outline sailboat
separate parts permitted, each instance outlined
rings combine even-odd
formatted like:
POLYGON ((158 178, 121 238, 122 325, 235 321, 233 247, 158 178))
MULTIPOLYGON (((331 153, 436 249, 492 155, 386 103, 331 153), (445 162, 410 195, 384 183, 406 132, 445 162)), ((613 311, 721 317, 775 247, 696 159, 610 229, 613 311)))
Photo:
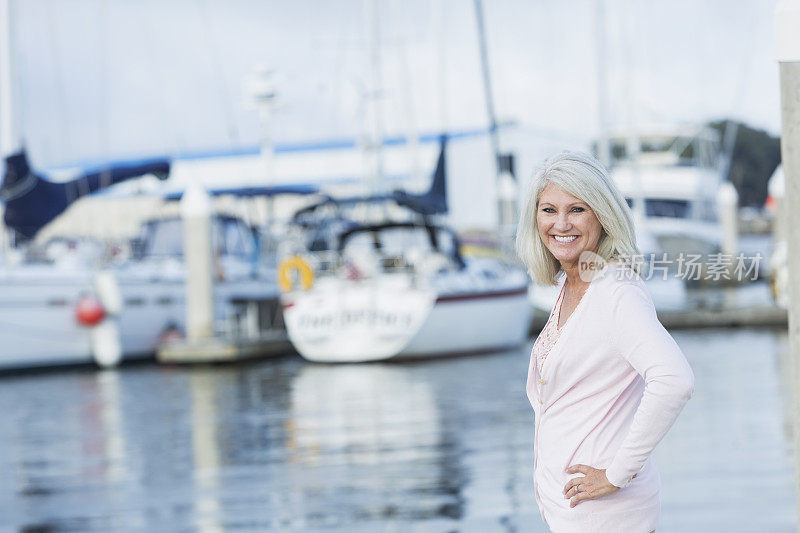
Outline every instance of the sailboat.
POLYGON ((461 253, 461 243, 454 231, 430 218, 447 212, 445 181, 446 142, 443 138, 432 185, 426 194, 414 194, 399 190, 390 194, 341 199, 329 198, 323 203, 338 213, 335 221, 322 217, 316 219, 314 205, 297 213, 300 241, 305 245, 286 252, 285 268, 312 273, 288 285, 281 298, 288 336, 303 358, 318 362, 357 362, 436 357, 455 354, 493 351, 518 346, 526 339, 529 322, 528 277, 517 265, 497 257, 468 257, 461 253), (368 204, 383 204, 405 219, 352 220, 346 211, 368 204))
MULTIPOLYGON (((66 240, 66 252, 56 258, 30 257, 40 231, 57 218, 78 199, 140 176, 153 175, 162 180, 168 177, 172 164, 164 159, 110 165, 82 173, 71 180, 56 182, 34 168, 14 129, 11 71, 9 0, 0 0, 0 152, 5 167, 0 188, 3 210, 1 234, 3 241, 0 269, 0 342, 5 347, 0 355, 0 369, 23 368, 84 363, 112 366, 127 358, 152 357, 156 347, 165 337, 182 335, 185 312, 184 271, 180 220, 162 218, 145 223, 133 260, 121 265, 99 263, 73 246, 78 240, 66 240)), ((275 307, 271 317, 279 317, 274 266, 257 264, 257 246, 251 229, 238 218, 215 217, 212 228, 216 239, 219 282, 215 288, 215 322, 225 328, 257 329, 245 307, 257 299, 275 307)))
MULTIPOLYGON (((163 216, 146 220, 135 243, 133 258, 121 264, 101 265, 94 261, 30 261, 0 265, 0 341, 6 346, 0 357, 0 369, 23 368, 82 363, 96 363, 109 367, 125 359, 151 358, 160 342, 184 335, 186 310, 182 223, 178 217, 163 216)), ((218 215, 212 219, 212 233, 216 251, 215 324, 233 336, 267 328, 283 330, 280 313, 274 263, 262 261, 257 238, 251 227, 238 217, 218 215), (252 324, 254 315, 269 323, 252 324), (261 306, 256 316, 249 308, 255 304, 261 306)), ((79 182, 53 183, 30 169, 24 157, 17 155, 6 165, 10 171, 0 191, 18 191, 16 196, 8 195, 6 209, 9 230, 15 232, 18 249, 24 249, 49 219, 57 217, 55 206, 69 188, 77 188, 79 182)), ((314 194, 313 187, 270 187, 227 188, 210 191, 214 195, 271 196, 279 194, 314 194)), ((110 181, 133 178, 137 173, 163 172, 170 167, 167 162, 150 162, 136 168, 129 165, 107 169, 110 181)), ((178 200, 181 193, 170 193, 165 200, 178 200)), ((84 190, 95 185, 92 172, 88 185, 79 186, 84 190)))
MULTIPOLYGON (((0 368, 14 368, 84 362, 91 362, 98 356, 103 360, 117 362, 121 356, 117 323, 108 317, 111 308, 119 312, 124 302, 136 299, 128 294, 120 296, 116 284, 111 288, 103 281, 97 286, 98 279, 104 279, 97 264, 84 258, 74 256, 75 260, 3 262, 0 266, 0 340, 5 347, 0 357, 0 368), (101 300, 101 293, 108 297, 104 306, 101 300)), ((3 221, 17 251, 24 251, 40 230, 82 196, 126 180, 152 174, 165 178, 169 174, 169 161, 153 161, 142 164, 113 166, 98 172, 91 172, 66 182, 56 183, 37 173, 30 166, 25 151, 7 156, 0 193, 5 205, 3 221)))

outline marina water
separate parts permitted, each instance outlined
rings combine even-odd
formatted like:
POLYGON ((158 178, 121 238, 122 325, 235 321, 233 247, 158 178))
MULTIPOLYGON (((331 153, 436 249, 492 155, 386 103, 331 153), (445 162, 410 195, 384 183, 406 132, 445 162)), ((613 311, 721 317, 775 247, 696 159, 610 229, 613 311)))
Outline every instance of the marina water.
MULTIPOLYGON (((0 469, 0 531, 284 531, 545 532, 532 492, 533 414, 525 396, 524 383, 531 345, 513 351, 423 362, 320 366, 292 356, 244 364, 183 367, 137 364, 104 371, 87 368, 9 375, 0 377, 0 469)), ((697 377, 694 397, 655 453, 662 480, 662 512, 659 531, 789 532, 796 529, 788 342, 784 328, 673 330, 697 377)))

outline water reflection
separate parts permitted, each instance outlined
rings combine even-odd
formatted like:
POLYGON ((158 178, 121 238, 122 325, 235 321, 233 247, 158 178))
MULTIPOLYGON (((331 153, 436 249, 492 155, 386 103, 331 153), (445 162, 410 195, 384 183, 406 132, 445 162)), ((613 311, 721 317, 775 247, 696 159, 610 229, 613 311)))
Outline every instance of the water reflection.
MULTIPOLYGON (((515 352, 405 364, 312 365, 294 357, 243 365, 192 367, 132 366, 113 371, 76 371, 0 377, 0 528, 48 531, 190 530, 209 531, 496 531, 545 532, 532 494, 533 416, 523 390, 530 345, 515 352)), ((662 474, 662 517, 659 531, 753 530, 792 531, 796 527, 791 414, 791 377, 787 334, 779 330, 706 330, 673 332, 696 372, 696 394, 655 454, 662 474)))
POLYGON ((2 456, 9 462, 3 465, 4 472, 13 473, 12 480, 15 493, 10 494, 12 504, 5 508, 14 513, 13 524, 28 523, 28 528, 50 530, 59 526, 80 529, 92 523, 108 528, 121 527, 121 517, 113 512, 98 511, 122 509, 125 505, 124 493, 104 488, 124 486, 128 478, 123 417, 120 405, 120 377, 115 371, 101 371, 88 378, 75 373, 64 376, 45 375, 40 377, 40 384, 33 378, 4 382, 8 394, 3 396, 3 420, 9 425, 3 430, 2 456), (91 513, 74 514, 74 504, 87 496, 99 504, 95 507, 86 507, 91 513), (16 403, 7 403, 9 397, 15 397, 16 403))
POLYGON ((293 482, 302 489, 296 512, 305 516, 308 525, 320 525, 318 517, 324 517, 325 524, 392 518, 403 520, 422 520, 443 515, 458 519, 461 506, 457 483, 458 467, 444 433, 431 383, 426 380, 413 380, 413 373, 403 366, 374 364, 333 366, 306 365, 293 381, 291 393, 291 414, 287 460, 291 466, 293 482), (305 467, 313 468, 313 479, 307 476, 305 467))
POLYGON ((103 459, 99 472, 107 483, 115 484, 122 482, 128 476, 127 467, 128 463, 125 450, 125 440, 124 421, 120 403, 120 373, 116 370, 103 370, 98 373, 94 382, 97 387, 99 418, 100 424, 96 433, 98 440, 97 446, 99 454, 103 459))
POLYGON ((216 393, 218 383, 214 375, 207 372, 195 372, 190 375, 192 444, 194 469, 194 484, 196 524, 200 532, 207 533, 215 533, 221 531, 221 505, 219 499, 220 465, 220 455, 216 431, 218 399, 216 393))

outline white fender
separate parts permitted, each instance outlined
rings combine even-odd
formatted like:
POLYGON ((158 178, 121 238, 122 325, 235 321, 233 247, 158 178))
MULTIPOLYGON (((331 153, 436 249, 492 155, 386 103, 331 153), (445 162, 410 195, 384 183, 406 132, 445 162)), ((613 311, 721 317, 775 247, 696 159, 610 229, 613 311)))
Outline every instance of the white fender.
POLYGON ((117 366, 122 358, 122 349, 117 320, 114 316, 110 316, 91 329, 91 337, 92 349, 95 362, 100 366, 105 368, 117 366))
POLYGON ((91 333, 92 350, 94 359, 99 366, 107 368, 117 366, 122 358, 122 349, 119 328, 118 319, 123 307, 123 298, 116 277, 113 272, 106 270, 99 272, 94 279, 94 286, 97 296, 107 313, 106 318, 99 324, 92 328, 91 333))
POLYGON ((104 270, 98 273, 94 279, 94 287, 99 299, 107 313, 114 316, 119 315, 122 310, 123 304, 123 298, 116 277, 112 271, 104 270))

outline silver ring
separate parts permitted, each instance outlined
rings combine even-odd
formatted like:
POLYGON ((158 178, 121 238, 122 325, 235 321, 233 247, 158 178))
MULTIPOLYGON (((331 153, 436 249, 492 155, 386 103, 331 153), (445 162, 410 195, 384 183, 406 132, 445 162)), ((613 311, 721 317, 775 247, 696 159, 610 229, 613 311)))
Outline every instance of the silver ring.
POLYGON ((578 493, 580 492, 580 489, 578 485, 577 485, 573 488, 575 488, 575 492, 578 493))

